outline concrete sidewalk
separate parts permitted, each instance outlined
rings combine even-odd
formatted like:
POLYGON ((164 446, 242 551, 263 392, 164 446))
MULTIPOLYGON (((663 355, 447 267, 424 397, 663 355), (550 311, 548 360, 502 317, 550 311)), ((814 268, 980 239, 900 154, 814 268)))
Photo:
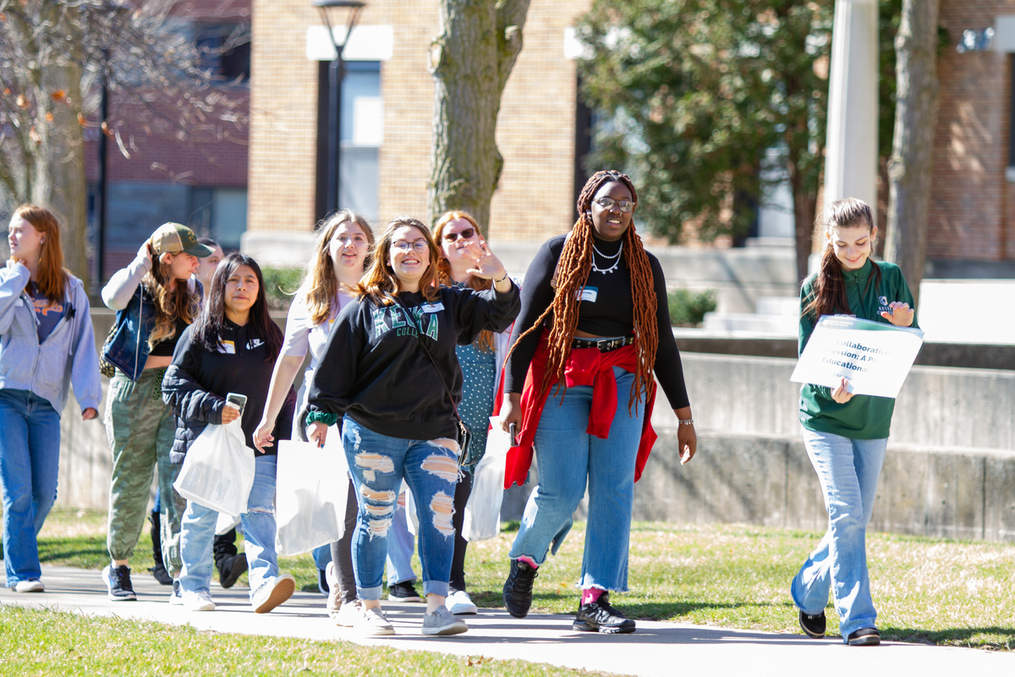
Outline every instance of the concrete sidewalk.
POLYGON ((800 634, 777 634, 663 622, 639 621, 636 634, 609 636, 571 631, 572 616, 533 614, 522 620, 514 619, 501 609, 481 609, 478 615, 464 617, 471 629, 467 634, 445 638, 429 638, 418 634, 424 608, 423 604, 385 603, 385 612, 398 633, 392 638, 365 638, 348 629, 336 627, 326 615, 323 595, 300 593, 268 615, 253 614, 244 588, 222 589, 213 583, 212 596, 219 608, 213 612, 190 612, 167 603, 169 587, 159 585, 145 572, 132 577, 139 602, 109 602, 100 572, 44 565, 42 576, 47 592, 39 594, 18 594, 4 587, 0 592, 0 604, 160 622, 219 632, 294 637, 320 641, 346 640, 362 644, 511 660, 515 659, 627 675, 671 677, 675 673, 724 675, 748 671, 752 676, 780 676, 832 668, 837 674, 900 675, 974 674, 991 675, 1015 674, 1015 653, 999 653, 968 649, 888 642, 879 647, 845 647, 839 639, 811 640, 800 634))

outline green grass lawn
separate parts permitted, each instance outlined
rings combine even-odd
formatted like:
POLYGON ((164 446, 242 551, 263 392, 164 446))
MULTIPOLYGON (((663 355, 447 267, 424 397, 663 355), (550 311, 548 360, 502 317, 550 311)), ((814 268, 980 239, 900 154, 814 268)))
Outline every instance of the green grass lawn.
MULTIPOLYGON (((797 614, 788 596, 788 583, 811 548, 817 544, 821 533, 732 525, 676 525, 660 523, 636 523, 631 533, 629 593, 615 594, 611 601, 633 618, 676 621, 743 629, 798 633, 797 614)), ((873 596, 879 612, 878 625, 885 639, 1007 650, 1015 649, 1015 544, 952 541, 876 533, 867 535, 873 596)), ((43 562, 98 570, 106 564, 104 513, 56 510, 39 537, 43 562)), ((548 558, 534 584, 534 612, 573 613, 577 605, 576 581, 581 563, 584 525, 578 522, 556 556, 548 558)), ((480 607, 500 607, 502 585, 508 569, 508 551, 518 525, 509 523, 498 538, 470 545, 467 567, 470 593, 480 607)), ((316 591, 316 570, 309 555, 282 559, 280 568, 296 576, 298 589, 316 591)), ((144 534, 131 567, 138 573, 151 566, 150 543, 144 534)), ((838 632, 836 613, 828 606, 829 635, 838 632)))

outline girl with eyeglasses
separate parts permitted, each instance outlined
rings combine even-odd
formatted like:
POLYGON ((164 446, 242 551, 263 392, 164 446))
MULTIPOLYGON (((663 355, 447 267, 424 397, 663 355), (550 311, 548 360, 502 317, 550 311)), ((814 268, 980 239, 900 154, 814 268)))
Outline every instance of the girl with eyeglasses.
POLYGON ((454 347, 472 342, 481 331, 504 331, 511 323, 519 309, 518 292, 501 263, 484 244, 469 273, 493 282, 493 288, 484 291, 436 285, 440 252, 424 223, 408 217, 398 217, 389 224, 379 241, 372 264, 354 292, 356 298, 340 313, 308 390, 307 437, 323 446, 328 428, 342 419, 342 438, 360 507, 352 546, 357 590, 364 612, 355 627, 365 634, 389 635, 395 632, 381 610, 380 593, 387 541, 403 477, 412 493, 417 507, 419 550, 427 608, 422 629, 424 635, 451 635, 467 631, 467 625, 450 614, 445 605, 454 548, 454 492, 460 475, 457 412, 463 382, 454 347))
POLYGON ((696 438, 679 355, 670 325, 665 282, 659 261, 645 250, 632 222, 638 198, 630 178, 616 171, 600 171, 587 181, 577 203, 579 218, 568 234, 550 239, 537 253, 526 274, 522 304, 506 369, 503 426, 518 425, 520 445, 512 448, 507 461, 505 486, 525 483, 534 448, 538 460, 539 482, 529 498, 519 532, 510 551, 511 569, 502 593, 510 615, 523 618, 531 607, 533 583, 552 546, 555 553, 572 526, 572 515, 588 488, 589 500, 583 563, 580 578, 581 598, 573 630, 624 634, 635 630, 635 623, 610 604, 608 591, 625 591, 634 482, 639 478, 656 436, 649 423, 657 393, 653 376, 657 377, 680 423, 677 434, 681 463, 692 459, 696 449, 696 438))
MULTIPOLYGON (((476 614, 477 608, 467 593, 464 568, 468 542, 462 535, 465 508, 472 490, 473 473, 486 451, 487 434, 510 337, 510 327, 502 332, 483 331, 469 344, 456 346, 456 354, 464 376, 463 397, 458 410, 472 435, 461 462, 463 475, 456 488, 454 498, 456 535, 447 606, 453 615, 476 614)), ((434 238, 441 250, 438 279, 441 284, 479 290, 489 289, 492 281, 474 276, 470 271, 486 243, 474 218, 465 211, 450 211, 440 217, 433 228, 434 238)))

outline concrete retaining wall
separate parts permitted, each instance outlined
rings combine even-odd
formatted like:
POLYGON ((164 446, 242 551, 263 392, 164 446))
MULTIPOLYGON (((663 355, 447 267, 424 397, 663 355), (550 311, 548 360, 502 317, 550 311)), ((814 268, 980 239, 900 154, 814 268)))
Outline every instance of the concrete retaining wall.
MULTIPOLYGON (((823 530, 827 523, 821 490, 799 436, 705 434, 700 437, 697 457, 685 466, 678 464, 676 436, 671 431, 661 435, 635 493, 635 519, 686 523, 744 523, 783 528, 823 530)), ((937 450, 889 443, 871 527, 875 530, 928 536, 1015 542, 1015 451, 992 451, 980 449, 937 450)))

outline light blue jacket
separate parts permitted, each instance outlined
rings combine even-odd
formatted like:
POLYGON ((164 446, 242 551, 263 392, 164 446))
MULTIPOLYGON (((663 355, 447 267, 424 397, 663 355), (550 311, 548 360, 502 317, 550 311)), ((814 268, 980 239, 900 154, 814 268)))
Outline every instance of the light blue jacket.
POLYGON ((49 401, 58 414, 63 412, 71 383, 82 411, 91 408, 98 409, 102 394, 100 375, 88 300, 80 280, 69 273, 65 301, 68 311, 41 345, 38 339, 38 322, 31 297, 24 290, 31 277, 29 269, 20 263, 10 264, 0 270, 0 389, 13 389, 30 391, 49 401))

